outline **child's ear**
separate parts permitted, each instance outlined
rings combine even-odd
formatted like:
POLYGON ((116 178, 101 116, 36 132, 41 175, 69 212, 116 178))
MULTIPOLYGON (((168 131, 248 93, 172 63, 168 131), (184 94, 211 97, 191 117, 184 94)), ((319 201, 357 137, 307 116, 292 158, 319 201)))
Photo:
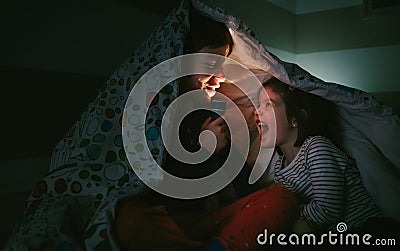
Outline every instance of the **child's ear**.
POLYGON ((292 118, 290 122, 290 126, 293 128, 297 128, 298 124, 296 118, 292 118))
POLYGON ((300 109, 300 113, 299 116, 300 116, 297 120, 294 116, 290 121, 290 124, 292 128, 296 128, 298 125, 298 120, 300 120, 302 124, 307 120, 308 116, 307 111, 304 109, 300 109))

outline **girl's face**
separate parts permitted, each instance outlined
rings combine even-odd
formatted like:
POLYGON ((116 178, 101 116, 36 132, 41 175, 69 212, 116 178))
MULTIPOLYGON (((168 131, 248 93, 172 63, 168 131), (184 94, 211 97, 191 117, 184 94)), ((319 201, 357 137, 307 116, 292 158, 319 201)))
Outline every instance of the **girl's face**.
POLYGON ((286 111, 286 107, 284 102, 280 95, 273 91, 270 87, 266 86, 264 89, 268 95, 265 94, 265 92, 261 91, 259 97, 259 106, 256 110, 256 114, 255 116, 256 122, 261 139, 261 146, 270 148, 274 146, 274 126, 276 126, 276 140, 275 145, 279 147, 289 144, 293 145, 297 138, 297 128, 293 128, 288 121, 286 111))

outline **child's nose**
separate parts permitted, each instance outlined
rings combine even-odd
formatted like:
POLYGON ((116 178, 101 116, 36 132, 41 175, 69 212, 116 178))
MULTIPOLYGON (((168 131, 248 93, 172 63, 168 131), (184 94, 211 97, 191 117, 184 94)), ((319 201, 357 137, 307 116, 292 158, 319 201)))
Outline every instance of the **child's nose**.
POLYGON ((223 72, 221 71, 219 72, 218 72, 215 74, 214 75, 215 79, 220 83, 225 81, 225 76, 223 72))

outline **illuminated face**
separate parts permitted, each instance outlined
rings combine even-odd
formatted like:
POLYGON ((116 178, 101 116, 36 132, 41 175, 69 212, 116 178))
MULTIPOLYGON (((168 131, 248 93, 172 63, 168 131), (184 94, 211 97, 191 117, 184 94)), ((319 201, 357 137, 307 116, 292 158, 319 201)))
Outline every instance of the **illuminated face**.
POLYGON ((297 137, 297 130, 290 125, 287 118, 286 110, 286 106, 281 96, 268 87, 264 87, 265 92, 261 90, 259 97, 259 106, 256 110, 256 122, 258 130, 260 135, 262 147, 274 147, 273 142, 273 132, 272 127, 276 125, 276 140, 275 144, 279 147, 289 144, 293 145, 297 137))
MULTIPOLYGON (((211 68, 215 69, 214 74, 210 75, 204 75, 200 74, 192 75, 182 78, 180 85, 180 94, 187 92, 192 90, 205 89, 208 95, 211 97, 215 95, 215 90, 220 87, 220 83, 225 81, 225 76, 223 72, 221 67, 223 63, 220 58, 210 58, 209 61, 205 62, 207 68, 211 68)), ((226 57, 228 52, 228 46, 223 46, 216 48, 210 48, 206 47, 198 51, 198 53, 207 53, 219 55, 226 57)))

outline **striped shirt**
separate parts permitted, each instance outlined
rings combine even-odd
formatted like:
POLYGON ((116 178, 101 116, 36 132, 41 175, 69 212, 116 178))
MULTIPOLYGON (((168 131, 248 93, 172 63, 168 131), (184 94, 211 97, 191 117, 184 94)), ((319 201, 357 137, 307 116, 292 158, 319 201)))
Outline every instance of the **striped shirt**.
POLYGON ((294 160, 287 166, 283 168, 284 156, 280 156, 275 165, 275 182, 281 182, 289 189, 293 191, 298 199, 301 206, 301 215, 316 225, 325 229, 335 230, 338 223, 342 222, 346 223, 348 229, 358 227, 369 218, 381 216, 381 213, 366 190, 362 182, 361 177, 354 160, 350 158, 327 139, 321 136, 311 136, 305 140, 294 160))

